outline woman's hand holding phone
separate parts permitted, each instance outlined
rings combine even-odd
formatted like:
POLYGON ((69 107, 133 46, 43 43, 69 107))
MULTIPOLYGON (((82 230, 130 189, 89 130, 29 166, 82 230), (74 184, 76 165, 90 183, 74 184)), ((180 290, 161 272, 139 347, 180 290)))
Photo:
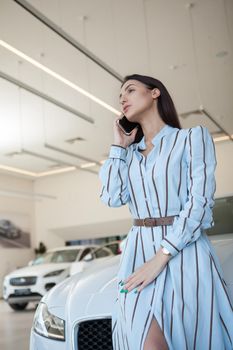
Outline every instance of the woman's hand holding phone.
POLYGON ((114 125, 113 129, 114 133, 114 144, 117 145, 127 148, 130 144, 134 142, 135 138, 138 128, 133 129, 131 134, 130 135, 126 135, 118 125, 118 123, 117 121, 121 118, 117 117, 114 121, 114 125))

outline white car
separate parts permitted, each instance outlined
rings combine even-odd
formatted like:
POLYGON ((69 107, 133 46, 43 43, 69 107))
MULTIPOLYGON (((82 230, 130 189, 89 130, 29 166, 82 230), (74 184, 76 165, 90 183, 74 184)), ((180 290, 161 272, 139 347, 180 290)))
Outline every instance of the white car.
POLYGON ((99 261, 92 264, 83 272, 75 274, 55 287, 45 295, 39 304, 36 311, 30 337, 30 350, 102 350, 112 350, 111 329, 111 312, 116 295, 116 274, 121 255, 116 255, 104 261, 99 261))
POLYGON ((18 269, 5 276, 3 284, 3 297, 13 310, 24 310, 29 302, 37 302, 53 287, 68 277, 75 272, 83 271, 90 263, 90 261, 100 258, 112 256, 113 254, 111 250, 105 246, 91 245, 78 245, 74 246, 68 246, 49 250, 43 255, 32 261, 29 266, 18 269))
MULTIPOLYGON (((49 292, 41 301, 36 311, 31 331, 30 342, 30 350, 112 350, 111 319, 111 314, 117 295, 117 272, 120 261, 120 255, 118 255, 91 265, 83 272, 76 274, 58 285, 49 292)), ((233 277, 232 273, 233 257, 233 233, 224 235, 212 236, 211 240, 220 259, 230 295, 233 301, 233 277)))

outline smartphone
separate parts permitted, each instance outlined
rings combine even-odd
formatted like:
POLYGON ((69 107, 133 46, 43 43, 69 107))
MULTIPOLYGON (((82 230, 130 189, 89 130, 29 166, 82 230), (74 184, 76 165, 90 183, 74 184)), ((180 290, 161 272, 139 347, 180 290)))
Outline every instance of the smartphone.
POLYGON ((126 118, 127 117, 123 115, 123 117, 117 121, 119 126, 124 133, 129 136, 135 128, 140 126, 140 124, 135 122, 131 122, 126 118))

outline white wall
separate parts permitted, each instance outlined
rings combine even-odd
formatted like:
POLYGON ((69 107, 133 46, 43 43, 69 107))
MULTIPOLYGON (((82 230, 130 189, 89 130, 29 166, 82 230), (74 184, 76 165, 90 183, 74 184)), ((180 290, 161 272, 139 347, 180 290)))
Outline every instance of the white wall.
POLYGON ((217 183, 216 196, 223 196, 229 194, 233 195, 233 157, 232 159, 233 153, 233 143, 232 141, 229 141, 225 142, 220 142, 216 144, 216 150, 217 162, 216 175, 217 183))
MULTIPOLYGON (((34 256, 32 248, 4 248, 0 247, 0 297, 2 294, 2 283, 4 275, 17 268, 25 265, 34 256)), ((28 215, 31 225, 32 229, 31 240, 31 247, 33 247, 35 243, 34 216, 34 203, 32 200, 19 198, 11 196, 0 195, 0 213, 19 214, 28 215)), ((20 179, 16 177, 7 175, 0 174, 0 192, 8 191, 25 192, 33 195, 33 182, 29 180, 20 179)))
POLYGON ((37 241, 42 240, 47 242, 48 246, 52 246, 62 244, 65 240, 74 239, 98 237, 102 237, 108 235, 108 230, 111 236, 121 232, 125 233, 130 225, 130 215, 128 207, 114 208, 108 208, 102 203, 99 197, 101 190, 101 185, 97 175, 83 171, 78 170, 68 173, 61 174, 51 177, 43 178, 35 180, 34 190, 39 193, 45 193, 49 195, 57 196, 57 200, 44 200, 35 204, 37 241), (115 221, 119 220, 128 219, 124 227, 116 225, 115 221), (100 223, 110 224, 104 227, 102 232, 100 229, 100 223))

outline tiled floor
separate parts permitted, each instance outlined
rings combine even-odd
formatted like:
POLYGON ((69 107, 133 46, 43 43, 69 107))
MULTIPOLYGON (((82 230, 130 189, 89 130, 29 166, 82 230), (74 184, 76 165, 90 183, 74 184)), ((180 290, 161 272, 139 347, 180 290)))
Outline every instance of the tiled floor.
POLYGON ((0 350, 29 350, 29 343, 30 331, 35 310, 33 304, 29 304, 26 310, 17 312, 12 310, 1 298, 0 301, 0 350))

